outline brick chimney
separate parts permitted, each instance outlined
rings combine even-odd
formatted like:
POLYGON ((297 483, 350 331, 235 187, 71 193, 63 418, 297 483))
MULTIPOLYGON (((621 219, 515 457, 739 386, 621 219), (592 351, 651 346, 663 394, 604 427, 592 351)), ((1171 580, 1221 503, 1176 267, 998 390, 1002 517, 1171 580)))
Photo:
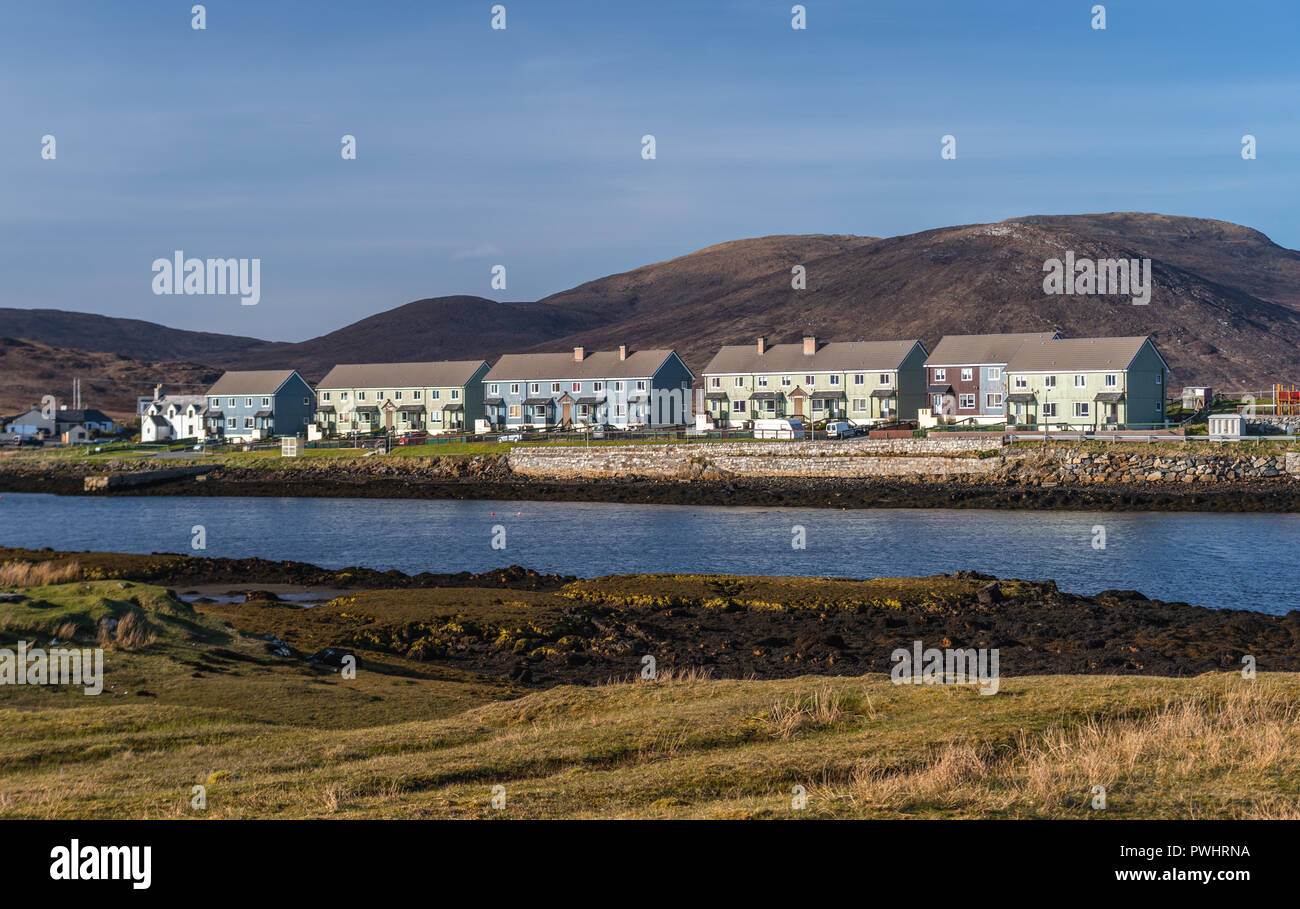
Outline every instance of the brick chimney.
POLYGON ((621 362, 627 359, 628 351, 627 345, 619 345, 619 358, 621 362))
POLYGON ((583 362, 585 355, 584 347, 579 346, 574 348, 574 362, 583 362))
POLYGON ((802 350, 803 355, 810 356, 815 354, 816 350, 816 340, 815 336, 804 336, 802 350))
POLYGON ((766 338, 760 335, 757 339, 757 354, 761 356, 764 354, 767 348, 766 342, 766 338))

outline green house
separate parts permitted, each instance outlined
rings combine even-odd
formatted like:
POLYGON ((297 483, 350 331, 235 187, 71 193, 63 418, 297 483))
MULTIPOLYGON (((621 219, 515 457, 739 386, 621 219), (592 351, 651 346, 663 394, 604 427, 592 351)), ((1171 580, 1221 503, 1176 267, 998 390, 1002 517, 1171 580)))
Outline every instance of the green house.
POLYGON ((488 364, 481 360, 412 363, 392 363, 337 365, 318 383, 316 391, 316 423, 325 435, 347 435, 353 433, 424 431, 432 434, 473 431, 475 422, 483 417, 482 377, 488 372, 488 364))
POLYGON ((1083 430, 1164 427, 1167 423, 1166 400, 1169 366, 1148 336, 1040 340, 1021 345, 1006 367, 1008 423, 1021 426, 1083 430))

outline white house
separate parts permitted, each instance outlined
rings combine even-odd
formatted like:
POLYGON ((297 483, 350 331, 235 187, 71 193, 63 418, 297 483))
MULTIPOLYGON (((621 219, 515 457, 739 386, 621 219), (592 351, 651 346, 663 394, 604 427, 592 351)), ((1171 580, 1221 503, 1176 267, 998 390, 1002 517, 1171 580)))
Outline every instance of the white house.
POLYGON ((141 418, 141 442, 158 442, 176 439, 192 439, 201 440, 204 436, 204 417, 207 407, 207 400, 205 395, 164 395, 161 386, 156 386, 154 398, 146 408, 141 418))

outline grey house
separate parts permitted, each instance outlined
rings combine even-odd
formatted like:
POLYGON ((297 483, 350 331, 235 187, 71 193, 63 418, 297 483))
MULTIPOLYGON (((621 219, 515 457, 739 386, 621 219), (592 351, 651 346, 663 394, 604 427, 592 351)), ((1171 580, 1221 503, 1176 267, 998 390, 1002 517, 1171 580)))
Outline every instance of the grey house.
POLYGON ((59 437, 70 430, 83 429, 88 433, 95 431, 104 434, 110 434, 116 431, 116 424, 112 419, 97 409, 70 410, 65 407, 55 410, 48 418, 40 408, 36 407, 26 413, 14 418, 5 425, 5 432, 27 438, 35 438, 43 435, 47 437, 59 437))
POLYGON ((504 354, 483 379, 485 418, 494 429, 573 428, 602 424, 620 427, 678 425, 690 422, 690 387, 695 377, 673 349, 632 350, 625 345, 614 351, 588 353, 580 346, 571 353, 504 354))
POLYGON ((298 436, 304 434, 314 412, 314 393, 312 387, 294 370, 227 371, 206 393, 207 407, 205 422, 208 437, 216 440, 245 441, 265 440, 277 436, 298 436))

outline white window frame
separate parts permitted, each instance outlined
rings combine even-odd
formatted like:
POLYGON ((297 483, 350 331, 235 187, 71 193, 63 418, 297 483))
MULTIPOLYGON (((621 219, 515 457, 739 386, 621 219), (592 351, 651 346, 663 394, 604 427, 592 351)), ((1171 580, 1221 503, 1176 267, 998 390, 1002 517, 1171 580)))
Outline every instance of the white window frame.
POLYGON ((936 383, 946 381, 946 368, 935 368, 933 371, 933 378, 936 383))
POLYGON ((973 368, 962 368, 960 373, 962 381, 969 381, 973 380, 973 368))
POLYGON ((958 408, 966 410, 976 409, 976 395, 972 394, 960 394, 958 400, 958 408))

